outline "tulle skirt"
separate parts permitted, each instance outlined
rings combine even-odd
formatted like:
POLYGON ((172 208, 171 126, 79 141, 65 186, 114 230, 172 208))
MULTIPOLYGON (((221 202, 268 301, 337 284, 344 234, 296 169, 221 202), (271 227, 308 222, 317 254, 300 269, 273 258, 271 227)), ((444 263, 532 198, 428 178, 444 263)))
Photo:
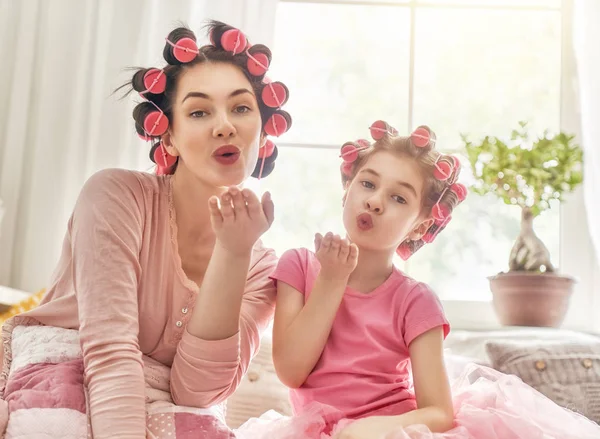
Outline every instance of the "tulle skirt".
MULTIPOLYGON (((581 415, 559 406, 543 395, 514 376, 504 374, 489 368, 472 364, 467 367, 452 386, 453 401, 455 416, 455 427, 446 433, 433 433, 422 424, 395 431, 380 439, 600 439, 600 426, 581 415)), ((237 439, 330 439, 352 421, 345 419, 332 407, 314 404, 299 416, 287 417, 271 411, 248 421, 235 431, 237 439)))

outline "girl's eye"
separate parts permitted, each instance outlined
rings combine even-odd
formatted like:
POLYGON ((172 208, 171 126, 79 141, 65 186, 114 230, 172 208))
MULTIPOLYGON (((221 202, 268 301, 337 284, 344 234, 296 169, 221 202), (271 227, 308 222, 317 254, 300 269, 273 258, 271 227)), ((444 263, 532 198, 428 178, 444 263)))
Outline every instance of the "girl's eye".
POLYGON ((238 113, 246 113, 252 110, 248 107, 249 106, 243 105, 236 107, 234 111, 238 113))
POLYGON ((367 181, 362 181, 361 183, 365 188, 372 189, 375 187, 371 182, 367 181))
POLYGON ((195 118, 199 118, 203 117, 208 113, 198 110, 200 111, 195 111, 190 114, 191 117, 195 118))
POLYGON ((403 197, 396 195, 395 194, 392 198, 397 202, 401 204, 406 204, 406 200, 403 197))

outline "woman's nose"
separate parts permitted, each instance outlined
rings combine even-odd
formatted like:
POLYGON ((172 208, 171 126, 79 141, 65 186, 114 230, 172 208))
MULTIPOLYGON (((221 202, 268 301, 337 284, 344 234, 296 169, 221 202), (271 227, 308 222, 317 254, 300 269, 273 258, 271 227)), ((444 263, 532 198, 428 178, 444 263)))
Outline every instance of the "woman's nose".
POLYGON ((223 115, 217 119, 215 126, 213 130, 213 136, 216 137, 226 138, 234 136, 236 132, 235 126, 231 122, 227 116, 223 115))

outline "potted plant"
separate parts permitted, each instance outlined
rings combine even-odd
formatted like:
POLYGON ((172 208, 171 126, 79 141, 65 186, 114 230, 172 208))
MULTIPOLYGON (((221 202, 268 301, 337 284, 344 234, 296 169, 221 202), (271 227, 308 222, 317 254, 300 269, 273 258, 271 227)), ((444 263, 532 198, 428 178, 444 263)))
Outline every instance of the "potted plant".
POLYGON ((472 188, 473 192, 483 195, 493 193, 507 204, 517 206, 521 209, 521 229, 509 257, 509 271, 489 277, 495 311, 501 323, 506 325, 559 327, 564 319, 575 281, 572 277, 557 273, 551 261, 548 249, 535 233, 533 226, 534 219, 542 212, 550 208, 550 200, 562 201, 564 194, 571 192, 582 182, 583 151, 574 141, 574 136, 561 132, 552 136, 546 130, 543 136, 530 140, 526 122, 520 122, 518 127, 507 141, 491 136, 486 136, 478 142, 469 141, 466 135, 461 135, 476 182, 472 188))

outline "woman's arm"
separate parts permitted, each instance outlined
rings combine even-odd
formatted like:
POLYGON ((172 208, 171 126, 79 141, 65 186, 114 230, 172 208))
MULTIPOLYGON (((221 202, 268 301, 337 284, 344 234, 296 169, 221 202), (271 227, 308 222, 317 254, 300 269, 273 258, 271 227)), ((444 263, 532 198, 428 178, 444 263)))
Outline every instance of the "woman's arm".
POLYGON ((106 170, 96 174, 87 181, 77 201, 70 223, 70 236, 73 266, 72 273, 77 297, 80 326, 79 331, 85 369, 85 383, 89 392, 89 404, 93 434, 95 439, 111 438, 144 439, 146 427, 142 357, 138 342, 138 305, 137 296, 138 280, 141 270, 138 259, 141 243, 142 227, 141 186, 135 175, 119 170, 106 170))
POLYGON ((274 206, 269 196, 264 196, 262 204, 253 192, 246 189, 242 191, 236 188, 231 188, 221 198, 218 206, 216 197, 210 199, 208 208, 211 214, 211 223, 216 236, 216 243, 207 268, 187 330, 192 336, 208 341, 226 339, 238 333, 242 298, 244 291, 254 245, 263 233, 267 231, 273 220, 274 206))
MULTIPOLYGON (((174 401, 178 404, 197 407, 207 407, 222 402, 235 391, 248 368, 251 359, 259 349, 261 335, 268 326, 273 317, 275 297, 275 286, 269 277, 278 262, 273 250, 257 250, 263 253, 251 268, 245 280, 245 292, 240 300, 241 304, 235 322, 237 330, 234 334, 226 338, 209 340, 194 336, 189 330, 185 331, 176 353, 171 370, 171 391, 174 401)), ((219 319, 211 318, 215 323, 219 323, 219 319)))
POLYGON ((192 317, 187 327, 187 331, 192 335, 207 341, 221 340, 229 338, 239 332, 239 322, 243 296, 251 260, 252 248, 242 253, 235 254, 224 248, 217 242, 207 268, 201 288, 197 298, 192 317))
POLYGON ((204 407, 220 403, 235 391, 247 369, 250 361, 258 349, 260 341, 260 335, 272 317, 275 288, 269 276, 277 263, 273 252, 265 251, 260 261, 249 271, 252 252, 257 240, 270 226, 273 220, 273 204, 268 194, 263 196, 262 203, 251 191, 232 188, 220 198, 220 208, 214 197, 209 203, 212 225, 217 241, 196 301, 192 316, 180 343, 171 369, 171 391, 175 402, 182 405, 204 407))

